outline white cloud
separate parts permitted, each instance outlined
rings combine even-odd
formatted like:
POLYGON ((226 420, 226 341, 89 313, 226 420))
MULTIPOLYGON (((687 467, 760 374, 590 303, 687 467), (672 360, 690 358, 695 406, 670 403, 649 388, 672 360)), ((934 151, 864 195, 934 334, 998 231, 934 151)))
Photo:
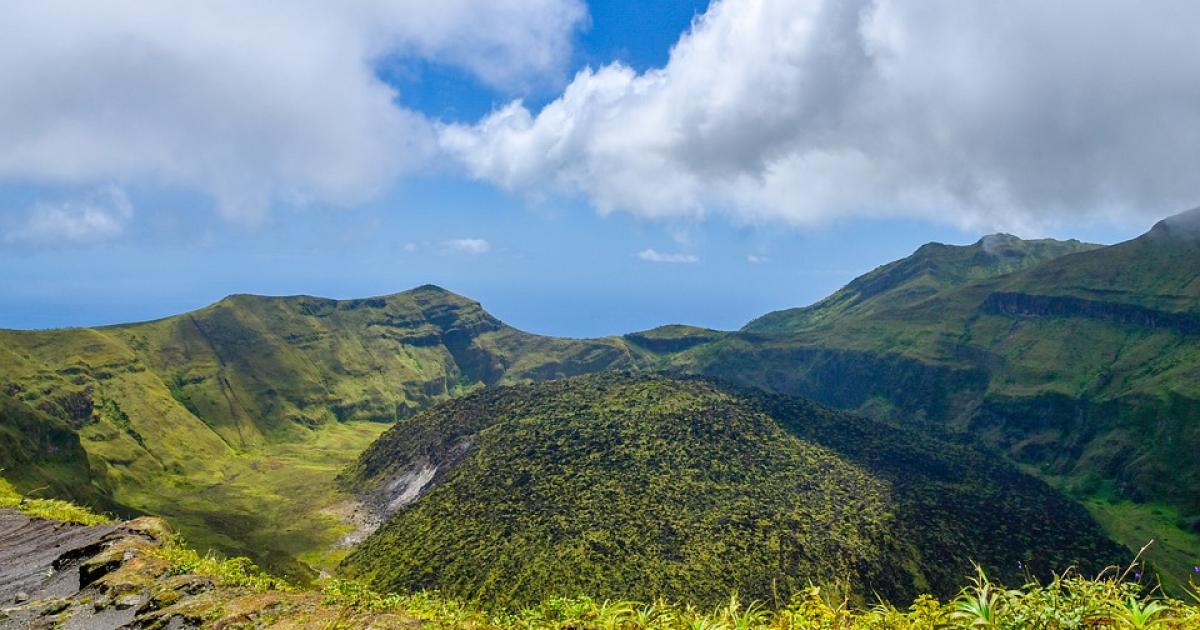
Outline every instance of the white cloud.
POLYGON ((637 254, 638 258, 644 261, 659 263, 682 263, 687 264, 698 263, 700 260, 697 256, 683 253, 661 253, 653 249, 649 248, 641 251, 637 254))
POLYGON ((40 245, 51 245, 93 242, 107 240, 120 236, 133 215, 133 208, 124 192, 117 187, 107 187, 96 191, 82 199, 57 203, 40 202, 33 207, 21 223, 4 237, 4 241, 40 245))
POLYGON ((753 264, 762 264, 768 262, 769 260, 766 256, 754 255, 752 254, 747 256, 747 262, 753 264))
POLYGON ((54 185, 138 180, 210 193, 224 217, 253 223, 275 201, 356 204, 387 186, 399 175, 425 165, 438 156, 432 122, 398 105, 404 98, 376 77, 374 67, 411 58, 458 67, 497 87, 518 88, 559 73, 569 56, 573 32, 587 17, 581 0, 442 0, 262 1, 219 0, 192 2, 47 0, 6 6, 0 25, 0 166, 0 179, 54 185))
POLYGON ((531 194, 583 194, 602 212, 621 210, 652 218, 696 218, 717 210, 745 222, 813 223, 843 216, 889 214, 933 218, 966 227, 1016 229, 1064 220, 1139 214, 1157 216, 1200 202, 1200 38, 1195 37, 1200 2, 1167 0, 1150 5, 1122 0, 1009 0, 945 0, 929 2, 894 0, 717 0, 676 43, 666 66, 639 74, 619 63, 580 72, 559 98, 535 114, 516 101, 471 126, 450 124, 439 129, 439 142, 476 177, 531 194))
POLYGON ((464 238, 444 241, 443 246, 450 251, 469 254, 481 254, 486 253, 491 250, 491 245, 487 240, 479 238, 464 238))

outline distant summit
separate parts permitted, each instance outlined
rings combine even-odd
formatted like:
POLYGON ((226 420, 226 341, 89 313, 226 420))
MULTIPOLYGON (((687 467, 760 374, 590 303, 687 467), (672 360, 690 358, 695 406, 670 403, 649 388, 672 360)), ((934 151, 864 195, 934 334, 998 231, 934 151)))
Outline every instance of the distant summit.
POLYGON ((891 308, 914 304, 944 290, 1030 268, 1065 255, 1095 249, 1101 246, 1073 240, 1062 241, 1051 239, 1025 240, 1010 234, 999 233, 985 236, 971 245, 950 245, 939 243, 927 243, 905 258, 882 266, 853 280, 843 288, 812 306, 772 312, 749 323, 743 330, 749 332, 791 332, 834 319, 866 316, 883 307, 891 308))
POLYGON ((1190 240, 1200 240, 1200 206, 1166 218, 1156 223, 1149 232, 1149 236, 1156 237, 1166 236, 1176 238, 1184 238, 1190 240))

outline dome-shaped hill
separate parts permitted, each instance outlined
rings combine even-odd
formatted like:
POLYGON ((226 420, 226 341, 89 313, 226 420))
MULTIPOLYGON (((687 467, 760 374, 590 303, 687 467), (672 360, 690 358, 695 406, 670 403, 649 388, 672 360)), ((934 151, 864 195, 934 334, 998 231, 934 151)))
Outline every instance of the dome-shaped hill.
POLYGON ((1122 559, 1122 551, 1104 537, 1083 510, 1040 483, 972 449, 794 399, 726 390, 705 380, 611 374, 487 390, 434 407, 396 425, 365 453, 346 481, 361 493, 397 511, 343 563, 343 569, 384 589, 432 589, 493 605, 530 604, 548 596, 588 594, 602 598, 670 599, 708 605, 736 593, 772 602, 812 583, 842 589, 863 601, 877 594, 900 600, 928 590, 944 593, 956 588, 974 558, 1001 577, 1078 565, 1089 569, 1122 559))

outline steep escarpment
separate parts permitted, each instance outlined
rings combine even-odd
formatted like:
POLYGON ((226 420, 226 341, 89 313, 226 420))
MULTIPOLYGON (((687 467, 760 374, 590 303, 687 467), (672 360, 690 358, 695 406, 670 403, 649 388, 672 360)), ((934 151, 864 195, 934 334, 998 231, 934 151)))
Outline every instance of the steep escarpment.
POLYGON ((1014 292, 997 292, 989 295, 981 307, 982 312, 990 314, 1019 317, 1048 317, 1092 319, 1146 329, 1167 329, 1186 335, 1200 335, 1200 315, 1157 310, 1127 303, 1098 301, 1069 296, 1051 295, 1036 295, 1014 292))
POLYGON ((1121 558, 1124 551, 1106 539, 1083 509, 1041 483, 964 444, 790 398, 724 389, 707 380, 609 374, 488 390, 439 405, 398 424, 373 445, 347 474, 345 482, 358 493, 396 497, 397 480, 407 493, 384 526, 348 557, 342 568, 384 590, 433 589, 490 605, 523 605, 551 596, 585 592, 608 598, 671 599, 712 605, 734 591, 754 599, 786 598, 812 582, 866 600, 877 594, 901 600, 922 591, 954 592, 974 560, 1001 576, 1028 570, 1042 574, 1074 564, 1092 570, 1121 558))

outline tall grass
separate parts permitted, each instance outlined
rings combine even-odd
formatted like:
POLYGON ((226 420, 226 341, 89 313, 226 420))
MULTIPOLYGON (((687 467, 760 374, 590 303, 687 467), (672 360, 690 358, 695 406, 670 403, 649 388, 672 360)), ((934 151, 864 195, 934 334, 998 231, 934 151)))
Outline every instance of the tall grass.
POLYGON ((379 595, 351 580, 330 580, 323 585, 327 604, 380 612, 398 612, 425 619, 434 628, 557 630, 927 630, 950 628, 1067 630, 1079 628, 1178 629, 1200 628, 1200 599, 1189 603, 1163 596, 1158 588, 1147 588, 1129 575, 1112 570, 1095 578, 1086 578, 1068 570, 1045 584, 1033 581, 1013 590, 994 583, 981 570, 955 598, 944 602, 923 595, 903 610, 885 602, 869 608, 856 608, 814 586, 775 611, 755 602, 746 603, 734 596, 725 604, 712 610, 670 603, 599 600, 586 597, 550 599, 515 613, 487 614, 427 593, 408 595, 379 595))

